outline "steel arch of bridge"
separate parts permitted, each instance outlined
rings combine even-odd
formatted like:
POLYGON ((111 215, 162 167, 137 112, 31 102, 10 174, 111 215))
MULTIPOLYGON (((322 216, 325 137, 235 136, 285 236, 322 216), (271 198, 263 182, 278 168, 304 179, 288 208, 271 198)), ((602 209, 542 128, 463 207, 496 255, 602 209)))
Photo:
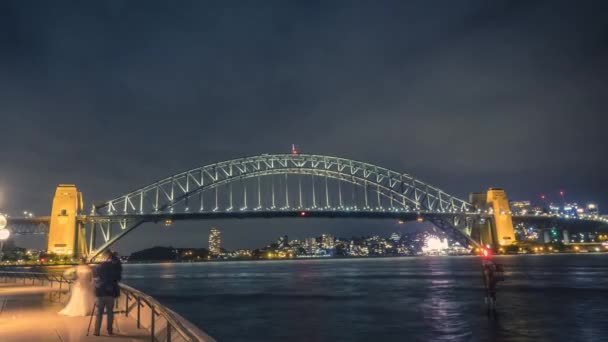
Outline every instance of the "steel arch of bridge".
MULTIPOLYGON (((378 213, 388 211, 396 216, 414 213, 427 216, 441 229, 463 223, 462 215, 474 213, 475 209, 472 205, 420 180, 408 174, 396 172, 376 165, 348 159, 328 156, 299 154, 283 154, 265 155, 241 158, 208 165, 183 172, 166 178, 101 204, 94 205, 89 216, 91 225, 89 249, 93 255, 108 247, 142 223, 176 217, 186 218, 223 217, 233 212, 235 216, 254 216, 296 212, 302 210, 317 214, 348 211, 378 216, 378 213), (268 208, 262 208, 260 196, 256 207, 220 209, 217 204, 218 188, 240 180, 277 175, 307 175, 337 180, 339 186, 342 181, 365 189, 365 205, 358 207, 344 207, 342 201, 342 192, 339 193, 339 203, 330 203, 326 180, 325 187, 325 205, 316 204, 314 182, 312 188, 314 205, 302 206, 301 184, 299 205, 290 206, 288 197, 284 207, 276 206, 273 182, 272 205, 268 208), (379 202, 381 197, 391 202, 389 208, 368 206, 368 187, 375 191, 379 202), (204 191, 215 190, 215 208, 205 208, 204 191), (101 233, 104 242, 96 249, 94 245, 97 231, 101 233), (113 235, 112 226, 121 227, 117 234, 113 235)), ((261 190, 258 182, 258 197, 261 190)))

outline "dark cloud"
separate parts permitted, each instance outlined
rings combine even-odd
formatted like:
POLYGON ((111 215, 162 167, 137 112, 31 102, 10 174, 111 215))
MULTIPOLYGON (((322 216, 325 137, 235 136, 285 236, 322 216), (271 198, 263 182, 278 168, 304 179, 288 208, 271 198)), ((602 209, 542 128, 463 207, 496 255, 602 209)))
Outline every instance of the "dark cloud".
MULTIPOLYGON (((490 186, 504 186, 511 198, 524 199, 565 188, 573 200, 594 199, 608 209, 607 181, 608 163, 604 157, 608 85, 608 25, 602 15, 608 9, 604 1, 488 1, 284 2, 157 2, 115 1, 83 2, 5 1, 0 6, 0 111, 2 126, 0 137, 0 209, 8 211, 32 210, 47 214, 55 184, 73 181, 84 191, 86 201, 101 201, 175 172, 216 161, 245 155, 285 151, 292 142, 299 143, 306 152, 345 156, 409 172, 460 197, 490 186)), ((230 229, 229 243, 240 246, 254 240, 253 227, 264 229, 254 221, 250 230, 230 229)), ((353 224, 335 221, 320 224, 346 234, 353 224)), ((192 234, 170 237, 175 244, 185 243, 192 234)), ((382 230, 388 223, 374 223, 372 230, 382 230)), ((278 233, 288 224, 271 224, 278 233)), ((191 226, 209 227, 202 221, 191 226)))

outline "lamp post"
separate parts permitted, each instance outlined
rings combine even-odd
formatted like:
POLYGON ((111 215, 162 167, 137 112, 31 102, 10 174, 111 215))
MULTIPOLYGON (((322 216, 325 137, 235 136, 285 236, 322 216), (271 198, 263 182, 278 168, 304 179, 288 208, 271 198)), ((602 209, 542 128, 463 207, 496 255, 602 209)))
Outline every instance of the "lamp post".
POLYGON ((7 228, 6 230, 7 221, 6 217, 4 215, 0 215, 0 262, 2 261, 3 255, 3 245, 4 241, 10 237, 10 232, 7 228))

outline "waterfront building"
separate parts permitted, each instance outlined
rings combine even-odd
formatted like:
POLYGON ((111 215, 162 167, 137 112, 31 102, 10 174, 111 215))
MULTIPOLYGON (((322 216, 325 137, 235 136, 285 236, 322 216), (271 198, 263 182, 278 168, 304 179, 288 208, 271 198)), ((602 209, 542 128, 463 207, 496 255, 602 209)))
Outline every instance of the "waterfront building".
POLYGON ((210 230, 209 237, 209 254, 213 256, 219 256, 221 252, 221 234, 219 229, 215 228, 211 228, 210 230))

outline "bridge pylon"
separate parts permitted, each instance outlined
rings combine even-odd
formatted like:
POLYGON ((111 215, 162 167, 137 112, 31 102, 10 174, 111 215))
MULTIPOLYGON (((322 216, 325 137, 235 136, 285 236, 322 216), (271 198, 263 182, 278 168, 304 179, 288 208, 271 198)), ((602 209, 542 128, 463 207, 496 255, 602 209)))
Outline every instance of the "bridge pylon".
POLYGON ((474 193, 470 194, 470 201, 481 213, 481 219, 473 224, 472 233, 472 237, 483 246, 491 246, 495 251, 502 246, 508 246, 515 242, 515 238, 511 211, 508 199, 504 190, 499 188, 491 188, 485 193, 474 193))
POLYGON ((59 255, 72 256, 86 255, 85 232, 84 226, 79 218, 79 214, 83 209, 83 204, 82 193, 78 191, 75 185, 69 184, 60 184, 57 188, 53 200, 47 246, 47 252, 59 255))

